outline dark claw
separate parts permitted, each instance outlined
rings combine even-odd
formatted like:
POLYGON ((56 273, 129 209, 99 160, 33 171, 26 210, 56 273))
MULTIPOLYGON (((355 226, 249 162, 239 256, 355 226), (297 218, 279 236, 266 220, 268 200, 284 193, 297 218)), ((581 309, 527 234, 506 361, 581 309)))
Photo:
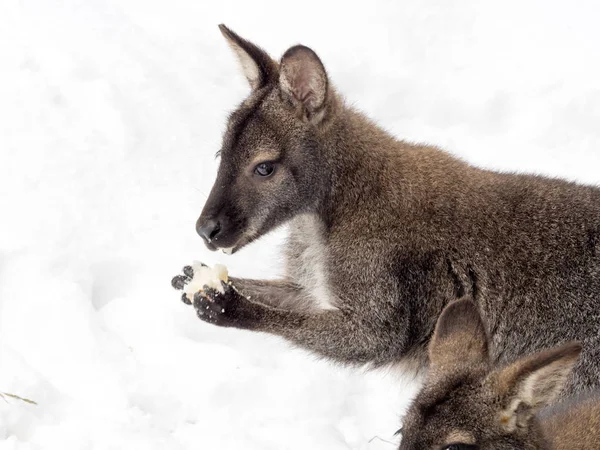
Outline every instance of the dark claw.
POLYGON ((182 290, 186 284, 190 282, 194 276, 194 272, 192 266, 186 265, 188 266, 183 267, 182 271, 184 275, 178 275, 172 278, 171 284, 174 288, 178 290, 182 290))
POLYGON ((185 276, 189 277, 190 279, 193 278, 194 274, 193 268, 191 266, 187 265, 188 266, 183 267, 182 272, 183 272, 185 276))
POLYGON ((188 298, 187 294, 183 293, 181 299, 183 302, 184 303, 188 305, 192 305, 192 301, 188 298))
POLYGON ((172 286, 172 287, 178 290, 182 290, 187 283, 190 279, 189 277, 182 275, 178 275, 174 277, 173 278, 171 282, 172 286))

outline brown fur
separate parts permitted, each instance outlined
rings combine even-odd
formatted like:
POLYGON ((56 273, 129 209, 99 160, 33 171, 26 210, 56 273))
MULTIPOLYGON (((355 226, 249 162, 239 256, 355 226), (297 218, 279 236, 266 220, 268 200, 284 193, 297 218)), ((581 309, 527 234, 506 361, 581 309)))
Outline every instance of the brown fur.
POLYGON ((587 393, 574 400, 564 402, 549 409, 542 414, 543 427, 548 438, 553 444, 554 450, 570 450, 574 449, 589 450, 600 448, 600 397, 598 393, 594 394, 587 393))
POLYGON ((573 342, 520 359, 505 366, 493 364, 488 354, 489 342, 482 320, 475 305, 470 300, 459 300, 447 306, 441 315, 429 347, 431 367, 422 389, 409 408, 404 421, 400 450, 440 450, 444 449, 469 450, 506 450, 517 449, 534 450, 569 449, 590 450, 600 448, 600 397, 589 394, 546 408, 559 394, 581 351, 581 345, 573 342))
MULTIPOLYGON (((502 362, 573 339, 583 342, 584 351, 566 392, 599 385, 600 347, 600 189, 539 176, 499 173, 476 168, 436 148, 397 140, 354 109, 348 107, 334 89, 320 60, 312 50, 302 46, 291 47, 277 64, 266 53, 222 26, 222 31, 238 56, 245 53, 244 70, 253 88, 251 94, 230 117, 220 153, 221 161, 216 181, 196 226, 211 250, 234 247, 234 252, 280 225, 289 224, 291 232, 287 248, 287 277, 279 281, 232 279, 242 296, 221 299, 225 312, 207 320, 225 326, 232 326, 277 334, 302 347, 342 363, 382 365, 402 360, 426 367, 426 347, 439 314, 447 303, 462 296, 472 297, 484 315, 491 340, 491 359, 502 362), (268 177, 257 176, 255 166, 264 161, 273 162, 274 172, 268 177)), ((203 299, 196 306, 206 308, 203 299)))

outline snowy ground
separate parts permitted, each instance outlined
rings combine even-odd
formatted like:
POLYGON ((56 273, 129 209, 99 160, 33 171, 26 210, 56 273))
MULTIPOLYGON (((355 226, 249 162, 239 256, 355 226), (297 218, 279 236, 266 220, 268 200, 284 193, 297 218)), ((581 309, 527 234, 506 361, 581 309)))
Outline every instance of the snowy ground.
POLYGON ((410 378, 333 367, 272 337, 212 327, 198 321, 170 287, 170 278, 191 259, 226 263, 235 276, 277 276, 280 264, 278 245, 282 235, 268 237, 231 258, 206 252, 193 225, 212 183, 225 115, 248 90, 216 25, 222 21, 278 56, 290 45, 301 42, 318 50, 339 90, 396 135, 412 140, 432 142, 485 167, 553 174, 592 183, 600 182, 600 12, 592 2, 370 1, 358 6, 304 0, 285 7, 279 2, 230 2, 114 0, 1 0, 0 11, 0 390, 36 400, 37 407, 16 400, 0 401, 0 449, 329 449, 394 449, 389 442, 413 388, 410 378))

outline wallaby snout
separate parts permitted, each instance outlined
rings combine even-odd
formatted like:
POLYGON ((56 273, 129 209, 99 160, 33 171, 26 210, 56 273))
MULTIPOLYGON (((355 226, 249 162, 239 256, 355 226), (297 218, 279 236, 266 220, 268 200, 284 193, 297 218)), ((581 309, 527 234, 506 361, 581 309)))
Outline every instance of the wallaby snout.
POLYGON ((203 239, 207 245, 212 246, 212 241, 217 238, 221 230, 221 225, 220 221, 214 218, 209 218, 205 219, 200 217, 196 224, 196 231, 203 239))
POLYGON ((207 248, 212 251, 222 249, 228 253, 232 253, 241 243, 247 230, 245 225, 246 221, 242 218, 231 208, 205 208, 196 222, 196 230, 198 234, 203 240, 207 248))
POLYGON ((241 245, 247 234, 249 212, 239 205, 242 200, 238 190, 234 188, 235 183, 228 174, 228 168, 221 168, 214 185, 199 217, 196 222, 196 231, 203 240, 208 250, 215 251, 221 249, 229 253, 235 248, 241 245))

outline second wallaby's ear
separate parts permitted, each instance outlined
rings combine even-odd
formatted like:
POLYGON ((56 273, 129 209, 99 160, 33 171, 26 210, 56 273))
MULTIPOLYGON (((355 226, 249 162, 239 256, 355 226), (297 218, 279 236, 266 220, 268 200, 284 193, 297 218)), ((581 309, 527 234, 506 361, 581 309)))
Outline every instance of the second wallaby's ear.
POLYGON ((282 93, 297 107, 303 117, 315 123, 322 119, 328 96, 328 78, 324 67, 318 56, 309 48, 301 45, 297 45, 287 50, 281 59, 280 68, 280 84, 282 93))
POLYGON ((438 320, 433 336, 429 345, 429 354, 432 370, 440 369, 446 371, 450 367, 462 366, 469 368, 475 364, 488 363, 488 343, 486 331, 480 315, 475 304, 471 300, 462 299, 451 303, 444 309, 438 320))
POLYGON ((496 374, 499 392, 500 396, 506 399, 506 408, 501 414, 500 419, 501 423, 509 432, 518 427, 525 427, 529 419, 541 409, 551 403, 557 398, 573 368, 582 349, 581 343, 572 342, 562 346, 542 352, 520 360, 502 369, 496 374))
POLYGON ((245 76, 253 90, 259 89, 272 81, 276 80, 278 70, 277 65, 264 50, 242 38, 224 25, 220 23, 219 29, 236 55, 241 65, 245 76))

